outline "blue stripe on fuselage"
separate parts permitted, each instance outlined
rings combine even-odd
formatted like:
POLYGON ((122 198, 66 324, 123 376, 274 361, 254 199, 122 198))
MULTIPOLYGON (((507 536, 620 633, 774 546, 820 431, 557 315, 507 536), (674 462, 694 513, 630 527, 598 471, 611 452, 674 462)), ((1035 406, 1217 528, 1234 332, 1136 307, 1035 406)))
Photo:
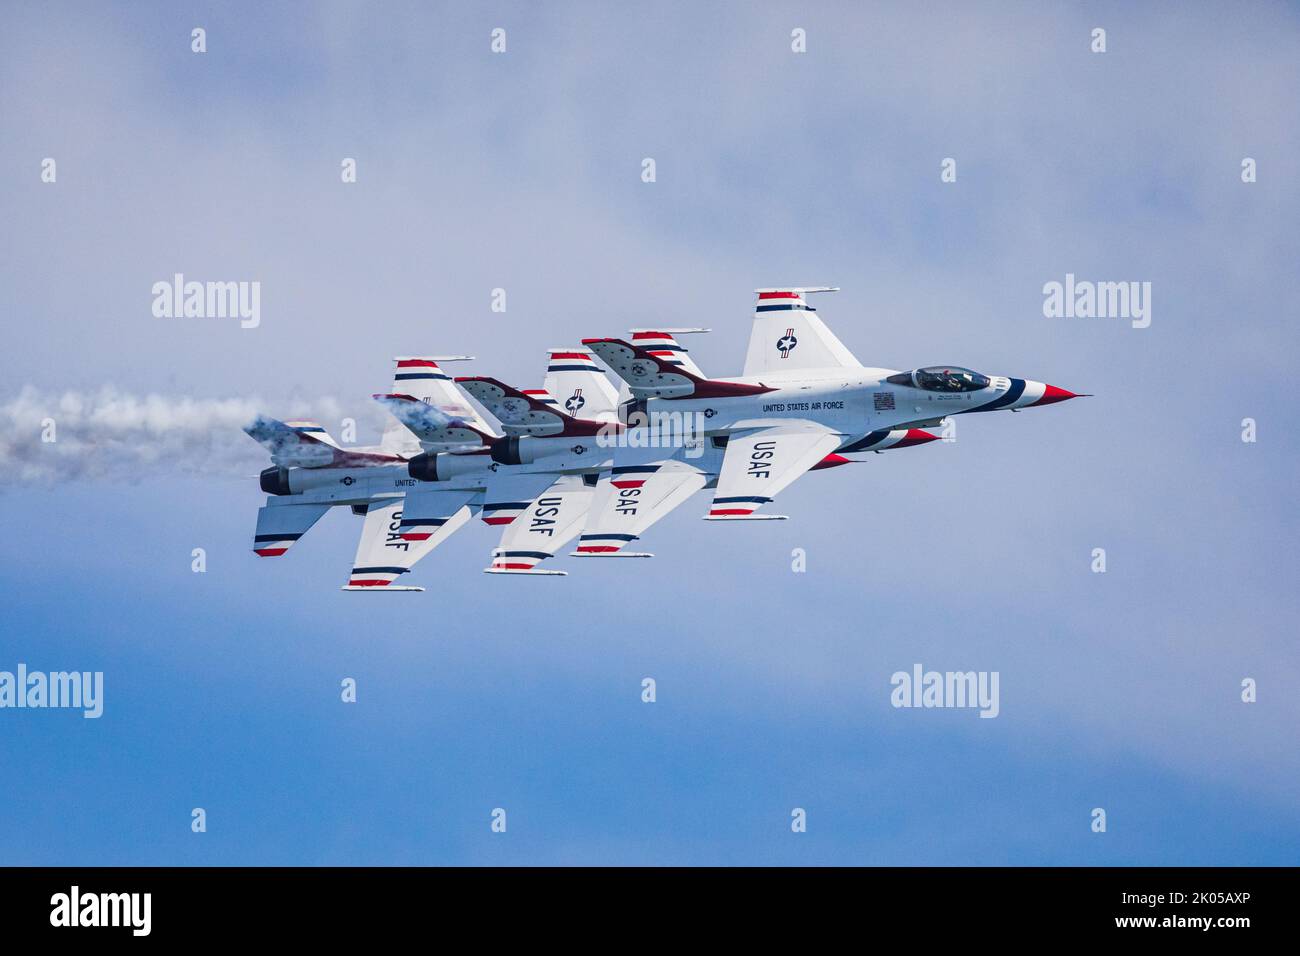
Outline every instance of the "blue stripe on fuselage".
POLYGON ((1000 397, 980 407, 950 412, 951 413, 967 413, 997 410, 1015 403, 1023 394, 1026 384, 1025 380, 1012 378, 1010 387, 1007 392, 1000 397))

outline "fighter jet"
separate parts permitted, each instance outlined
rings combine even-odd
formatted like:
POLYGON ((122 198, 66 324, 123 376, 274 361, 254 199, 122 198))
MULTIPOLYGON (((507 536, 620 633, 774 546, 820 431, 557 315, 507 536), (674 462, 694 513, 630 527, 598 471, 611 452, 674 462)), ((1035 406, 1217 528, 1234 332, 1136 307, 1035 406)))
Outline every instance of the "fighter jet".
MULTIPOLYGON (((611 469, 600 478, 574 557, 654 557, 650 552, 626 550, 627 546, 698 491, 716 488, 721 472, 728 439, 725 434, 708 434, 707 418, 700 419, 700 426, 694 430, 682 428, 682 415, 667 412, 668 427, 655 423, 649 403, 635 398, 625 378, 619 394, 626 399, 620 406, 621 419, 655 434, 642 440, 639 448, 629 441, 616 450, 611 469)), ((633 329, 631 344, 664 363, 702 380, 707 377, 676 340, 673 334, 707 332, 705 328, 682 329, 633 329)), ((917 428, 880 429, 866 437, 852 452, 880 451, 913 447, 937 440, 938 436, 917 428)), ((849 464, 859 460, 831 451, 807 470, 817 471, 849 464)))
POLYGON ((590 439, 604 428, 616 429, 616 392, 587 350, 580 347, 550 351, 546 384, 558 389, 571 389, 570 404, 600 417, 588 420, 560 411, 547 388, 518 390, 484 377, 465 378, 464 385, 481 397, 499 418, 496 428, 488 423, 439 364, 468 356, 398 357, 392 390, 374 397, 394 415, 378 447, 343 449, 315 422, 282 423, 261 415, 244 430, 270 451, 273 465, 261 473, 260 486, 269 496, 258 517, 253 550, 261 557, 280 557, 333 506, 345 505, 366 518, 347 590, 418 591, 422 588, 398 586, 394 581, 478 514, 487 525, 503 526, 503 539, 488 571, 518 573, 529 571, 578 533, 601 463, 610 456, 590 439))
POLYGON ((808 302, 808 294, 839 291, 828 287, 760 288, 743 374, 737 378, 709 379, 636 342, 612 337, 583 340, 624 383, 632 398, 620 410, 625 421, 637 420, 650 430, 692 421, 706 449, 722 455, 716 479, 711 481, 708 460, 693 463, 682 448, 654 448, 630 440, 615 450, 608 492, 594 501, 576 553, 595 556, 617 555, 649 525, 685 501, 694 492, 712 483, 714 492, 707 521, 782 520, 785 516, 759 513, 777 494, 806 472, 858 452, 909 446, 935 439, 923 429, 956 414, 1037 407, 1081 396, 1073 392, 1029 379, 984 374, 956 366, 929 366, 906 371, 863 366, 825 325, 808 302))
MULTIPOLYGON (((679 452, 678 460, 664 465, 660 478, 645 483, 619 440, 636 422, 620 421, 615 391, 585 348, 551 349, 545 389, 517 390, 488 377, 466 377, 455 380, 496 419, 516 446, 503 439, 493 453, 497 487, 482 503, 485 522, 506 525, 487 573, 563 575, 567 572, 537 567, 582 531, 577 556, 645 556, 609 543, 630 541, 696 490, 715 485, 723 460, 722 451, 709 443, 676 440, 686 436, 656 435, 657 447, 632 453, 638 461, 648 453, 653 458, 679 452), (566 395, 563 413, 553 395, 566 395), (667 501, 657 497, 664 485, 667 501)), ((708 331, 701 329, 633 329, 634 340, 666 364, 693 374, 702 374, 671 333, 708 331)), ((410 494, 403 524, 420 522, 431 509, 425 503, 436 501, 448 493, 426 484, 410 494)), ((916 430, 880 435, 869 444, 881 447, 906 447, 934 440, 937 436, 916 430)), ((439 481, 439 470, 426 471, 421 461, 411 461, 411 474, 425 481, 439 481)), ((847 464, 851 459, 828 454, 813 469, 847 464)))
MULTIPOLYGON (((282 557, 331 507, 346 506, 365 519, 347 590, 364 590, 378 587, 398 591, 419 591, 423 588, 397 586, 392 583, 471 517, 468 507, 451 515, 438 532, 417 541, 400 538, 400 525, 405 494, 418 483, 408 473, 408 460, 424 450, 401 424, 393 420, 386 429, 378 446, 344 450, 317 422, 281 422, 260 415, 243 430, 270 451, 273 465, 262 472, 258 484, 269 497, 258 513, 253 550, 260 557, 282 557)), ((467 356, 407 357, 396 357, 393 390, 421 397, 417 400, 448 420, 460 423, 446 435, 447 448, 479 448, 494 438, 484 420, 462 396, 438 363, 466 360, 467 356)))
POLYGON ((623 428, 616 420, 617 394, 586 348, 549 349, 546 383, 542 389, 518 389, 486 376, 460 377, 455 382, 496 418, 502 434, 479 449, 458 451, 438 450, 456 423, 405 394, 376 396, 417 437, 426 450, 410 459, 407 472, 420 484, 409 493, 399 532, 404 541, 419 541, 442 526, 454 510, 468 502, 489 526, 502 526, 502 537, 486 572, 498 574, 562 575, 566 572, 536 567, 577 535, 587 511, 600 470, 607 469, 611 452, 600 439, 623 428), (553 397, 566 394, 564 407, 553 397))
POLYGON ((905 372, 861 366, 816 316, 805 295, 834 289, 760 289, 744 375, 728 379, 708 379, 673 336, 705 329, 635 329, 630 339, 588 339, 583 346, 551 349, 544 388, 520 390, 483 375, 451 379, 437 363, 464 357, 399 358, 392 390, 375 396, 395 417, 376 448, 343 449, 315 422, 282 423, 261 417, 245 429, 271 452, 273 464, 259 482, 269 498, 259 513, 254 551, 263 557, 282 556, 331 506, 347 505, 367 519, 346 590, 418 590, 393 583, 475 515, 503 532, 487 571, 496 574, 565 574, 537 567, 576 535, 580 557, 650 556, 624 549, 652 525, 699 490, 713 490, 709 520, 781 519, 756 512, 802 473, 851 463, 860 452, 912 447, 937 439, 923 429, 952 414, 1049 404, 1076 394, 1029 380, 986 376, 964 368, 936 366, 905 372), (592 357, 599 356, 623 384, 617 392, 592 357), (496 421, 489 425, 466 393, 496 421))

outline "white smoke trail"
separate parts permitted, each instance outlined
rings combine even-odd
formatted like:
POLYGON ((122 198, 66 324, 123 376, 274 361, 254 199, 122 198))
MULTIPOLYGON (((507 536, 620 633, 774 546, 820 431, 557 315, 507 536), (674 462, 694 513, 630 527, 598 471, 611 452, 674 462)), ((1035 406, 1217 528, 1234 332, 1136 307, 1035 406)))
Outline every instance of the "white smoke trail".
POLYGON ((311 418, 339 438, 338 428, 346 413, 356 420, 359 428, 379 425, 383 414, 366 402, 345 412, 337 399, 264 401, 258 398, 202 399, 149 395, 131 395, 108 386, 93 393, 73 392, 45 393, 27 385, 14 399, 0 403, 0 474, 7 483, 93 478, 128 479, 166 471, 234 476, 251 474, 270 464, 265 451, 240 430, 260 411, 288 419, 311 418))

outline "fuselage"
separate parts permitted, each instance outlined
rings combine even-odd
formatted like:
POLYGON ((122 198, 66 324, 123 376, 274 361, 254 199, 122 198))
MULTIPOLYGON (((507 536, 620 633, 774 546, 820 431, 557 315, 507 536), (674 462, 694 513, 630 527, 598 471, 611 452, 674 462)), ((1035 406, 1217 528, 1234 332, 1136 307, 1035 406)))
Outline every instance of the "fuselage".
POLYGON ((1075 395, 1033 380, 996 376, 977 376, 987 384, 962 389, 924 388, 915 383, 915 373, 879 368, 835 368, 801 371, 787 378, 771 374, 718 380, 731 383, 765 386, 768 390, 760 394, 718 397, 650 398, 643 405, 650 420, 662 415, 690 416, 706 435, 726 434, 740 423, 792 419, 815 421, 847 436, 841 451, 848 450, 871 434, 889 430, 934 425, 947 416, 970 412, 1015 409, 1062 400, 1075 395))
MULTIPOLYGON (((353 467, 293 467, 268 470, 261 486, 270 494, 300 496, 304 501, 342 505, 359 505, 381 498, 403 495, 425 482, 412 476, 412 460, 399 463, 353 467)), ((438 456, 438 485, 450 489, 484 489, 493 475, 513 473, 551 473, 562 474, 596 472, 609 467, 613 449, 602 448, 593 440, 536 438, 529 441, 541 443, 538 459, 526 464, 511 465, 494 462, 487 452, 445 453, 438 456)))
MULTIPOLYGON (((935 366, 910 372, 868 367, 801 370, 788 376, 773 373, 714 381, 764 387, 756 394, 650 399, 635 404, 630 413, 643 412, 653 441, 689 439, 685 459, 712 477, 720 470, 725 436, 735 429, 787 419, 817 422, 845 436, 837 452, 868 451, 890 433, 937 424, 945 417, 972 412, 1018 409, 1073 398, 1075 394, 1028 379, 980 375, 960 368, 935 366)), ((318 503, 355 505, 406 493, 429 480, 451 489, 483 489, 492 476, 501 472, 573 474, 602 472, 611 466, 614 446, 637 435, 637 430, 611 424, 608 434, 500 439, 494 451, 448 452, 389 463, 268 469, 262 484, 269 494, 296 495, 318 503)))

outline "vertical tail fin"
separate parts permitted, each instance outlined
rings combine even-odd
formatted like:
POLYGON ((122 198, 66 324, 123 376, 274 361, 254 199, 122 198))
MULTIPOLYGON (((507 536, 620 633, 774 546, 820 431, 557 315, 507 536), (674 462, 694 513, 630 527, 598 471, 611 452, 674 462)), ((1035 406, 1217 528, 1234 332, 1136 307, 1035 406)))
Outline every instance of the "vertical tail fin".
POLYGON ((784 288, 756 289, 758 295, 753 326, 744 368, 745 377, 815 368, 860 367, 860 363, 819 318, 806 300, 807 293, 838 291, 828 287, 784 288))
POLYGON ((560 410, 559 404, 546 388, 538 389, 520 389, 521 393, 530 397, 540 402, 549 408, 560 410))
POLYGON ((611 422, 617 420, 618 393, 595 361, 590 350, 581 346, 549 349, 548 366, 544 384, 546 392, 558 402, 559 409, 571 416, 591 420, 611 422))
POLYGON ((630 329, 632 343, 646 350, 667 363, 678 366, 701 378, 708 378, 690 357, 687 349, 679 344, 674 335, 710 332, 705 328, 676 328, 658 327, 653 329, 647 328, 630 329))
POLYGON ((336 440, 317 422, 305 420, 286 421, 284 424, 293 429, 302 435, 306 435, 335 448, 340 448, 336 440))
MULTIPOLYGON (((490 430, 448 374, 440 368, 439 362, 471 360, 472 356, 399 356, 394 358, 395 370, 391 393, 410 396, 485 431, 490 430)), ((381 448, 387 453, 407 455, 420 453, 419 441, 400 423, 394 420, 387 424, 381 440, 381 448)))

